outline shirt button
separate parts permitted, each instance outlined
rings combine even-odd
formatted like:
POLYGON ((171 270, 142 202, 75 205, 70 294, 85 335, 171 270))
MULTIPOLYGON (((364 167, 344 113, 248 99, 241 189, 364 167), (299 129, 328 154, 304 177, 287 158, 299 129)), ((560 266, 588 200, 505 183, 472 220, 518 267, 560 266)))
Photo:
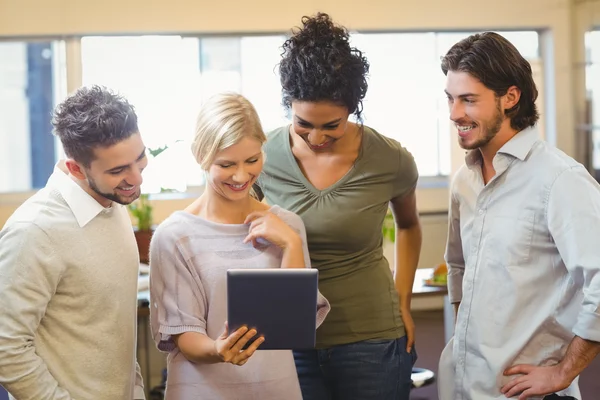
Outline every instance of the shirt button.
POLYGON ((478 213, 480 214, 478 215, 481 215, 485 212, 484 211, 483 209, 479 209, 478 213))

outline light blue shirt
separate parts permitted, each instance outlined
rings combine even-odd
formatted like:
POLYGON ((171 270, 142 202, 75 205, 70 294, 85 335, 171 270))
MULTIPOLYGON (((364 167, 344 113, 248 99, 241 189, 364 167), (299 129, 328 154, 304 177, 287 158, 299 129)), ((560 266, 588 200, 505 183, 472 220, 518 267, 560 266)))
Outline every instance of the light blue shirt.
MULTIPOLYGON (((454 399, 505 399, 499 389, 514 377, 503 377, 505 368, 522 363, 538 365, 555 364, 562 359, 573 336, 600 342, 600 187, 583 166, 562 152, 539 139, 535 129, 529 128, 517 134, 499 150, 493 161, 496 174, 485 186, 483 181, 480 150, 468 152, 464 166, 458 171, 452 185, 446 261, 449 267, 448 285, 450 302, 460 302, 453 346, 453 365, 454 399)), ((576 379, 570 388, 561 393, 581 398, 576 379)))

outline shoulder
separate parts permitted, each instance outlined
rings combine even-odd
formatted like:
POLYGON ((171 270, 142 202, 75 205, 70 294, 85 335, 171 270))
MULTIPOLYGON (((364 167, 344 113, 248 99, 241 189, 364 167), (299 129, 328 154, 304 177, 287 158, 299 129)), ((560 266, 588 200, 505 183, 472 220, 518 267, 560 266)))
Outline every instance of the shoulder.
POLYGON ((563 181, 568 178, 578 176, 593 179, 586 168, 580 163, 557 148, 544 141, 540 140, 533 147, 524 164, 527 169, 529 174, 535 174, 536 179, 549 190, 558 180, 563 181))
POLYGON ((380 133, 376 130, 368 126, 363 127, 365 137, 368 142, 369 151, 374 151, 383 152, 383 154, 396 155, 402 157, 409 157, 412 161, 412 154, 398 141, 392 138, 386 136, 380 133))
POLYGON ((159 224, 153 234, 151 243, 154 248, 158 246, 162 248, 167 247, 170 245, 176 245, 190 230, 189 218, 193 216, 185 211, 176 211, 159 224))
POLYGON ((387 137, 370 127, 364 125, 365 144, 363 157, 366 157, 371 165, 379 165, 379 168, 390 169, 400 176, 402 180, 406 179, 412 182, 418 180, 418 170, 413 155, 398 141, 392 138, 387 137))
POLYGON ((12 235, 16 235, 34 240, 52 239, 54 233, 60 232, 62 234, 68 233, 73 236, 81 234, 72 212, 68 207, 65 202, 61 200, 58 193, 52 191, 47 188, 42 188, 35 194, 29 198, 18 207, 8 219, 4 226, 3 231, 10 231, 12 235))
POLYGON ((35 221, 21 220, 16 219, 10 220, 10 218, 0 232, 0 242, 2 242, 2 247, 6 249, 11 248, 13 250, 21 245, 27 245, 35 242, 36 246, 39 246, 40 242, 43 241, 51 242, 51 236, 38 224, 35 221))
POLYGON ((267 140, 263 147, 265 151, 276 150, 281 150, 281 145, 285 139, 287 141, 289 129, 289 125, 286 125, 275 129, 271 131, 266 134, 267 140))
POLYGON ((542 140, 541 140, 536 143, 532 149, 530 159, 535 162, 536 161, 545 165, 555 172, 561 172, 579 167, 583 167, 584 166, 559 149, 542 140))
POLYGON ((297 229, 304 229, 304 223, 301 217, 297 214, 293 212, 276 205, 272 205, 269 210, 280 218, 290 226, 297 229))

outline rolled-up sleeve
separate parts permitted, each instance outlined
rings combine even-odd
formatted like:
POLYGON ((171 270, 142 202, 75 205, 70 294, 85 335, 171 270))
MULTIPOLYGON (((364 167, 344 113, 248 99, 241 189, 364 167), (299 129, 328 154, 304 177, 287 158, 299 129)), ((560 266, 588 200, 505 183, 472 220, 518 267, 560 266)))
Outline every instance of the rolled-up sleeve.
POLYGON ((582 166, 576 166, 563 171, 554 182, 549 192, 547 211, 547 217, 549 230, 566 267, 571 275, 574 283, 582 285, 583 301, 573 330, 574 334, 584 339, 600 342, 600 186, 582 166))
POLYGON ((169 231, 168 226, 163 229, 159 228, 153 236, 150 251, 150 320, 153 337, 159 350, 169 352, 176 348, 172 336, 188 332, 196 332, 206 335, 206 314, 208 309, 206 296, 201 285, 197 285, 189 266, 178 247, 178 238, 169 231))
POLYGON ((445 255, 445 260, 448 267, 448 285, 449 299, 451 303, 459 303, 462 299, 462 288, 465 264, 462 247, 462 243, 460 225, 460 205, 453 191, 451 189, 448 220, 448 231, 445 255))

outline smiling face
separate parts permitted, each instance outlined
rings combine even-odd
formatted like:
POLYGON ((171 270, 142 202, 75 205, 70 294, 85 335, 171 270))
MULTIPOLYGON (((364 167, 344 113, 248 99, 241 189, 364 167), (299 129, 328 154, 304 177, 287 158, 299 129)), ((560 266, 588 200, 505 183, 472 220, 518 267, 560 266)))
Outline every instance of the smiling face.
POLYGON ((296 102, 292 103, 293 132, 301 138, 307 145, 310 150, 314 152, 324 152, 331 151, 334 144, 338 141, 343 138, 347 130, 349 113, 345 107, 329 102, 296 102))
POLYGON ((71 174, 81 181, 85 190, 101 204, 106 207, 113 201, 125 205, 130 204, 139 197, 141 192, 140 187, 142 183, 142 172, 147 165, 146 149, 139 133, 135 133, 126 139, 111 146, 94 149, 94 158, 88 167, 71 159, 67 160, 66 164, 71 174))
POLYGON ((250 194, 250 190, 262 171, 263 163, 262 145, 260 141, 247 135, 239 142, 217 153, 215 158, 208 170, 208 187, 215 193, 230 201, 246 200, 250 194))
POLYGON ((504 96, 498 98, 492 90, 487 88, 478 80, 465 72, 448 71, 447 78, 446 92, 450 114, 450 118, 455 124, 458 130, 459 144, 463 149, 475 149, 483 147, 490 143, 509 121, 504 115, 503 109, 504 96))

